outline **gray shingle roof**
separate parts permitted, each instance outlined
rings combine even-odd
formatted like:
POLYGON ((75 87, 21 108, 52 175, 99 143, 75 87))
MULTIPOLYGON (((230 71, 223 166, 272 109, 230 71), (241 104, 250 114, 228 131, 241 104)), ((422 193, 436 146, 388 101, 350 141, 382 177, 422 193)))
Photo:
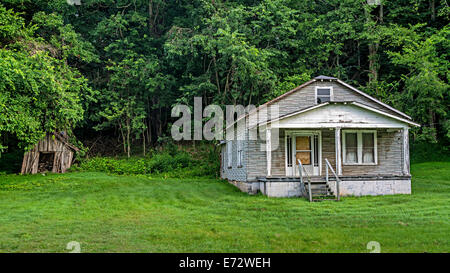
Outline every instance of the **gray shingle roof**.
POLYGON ((313 79, 320 80, 337 80, 337 78, 328 76, 320 75, 316 77, 313 79))

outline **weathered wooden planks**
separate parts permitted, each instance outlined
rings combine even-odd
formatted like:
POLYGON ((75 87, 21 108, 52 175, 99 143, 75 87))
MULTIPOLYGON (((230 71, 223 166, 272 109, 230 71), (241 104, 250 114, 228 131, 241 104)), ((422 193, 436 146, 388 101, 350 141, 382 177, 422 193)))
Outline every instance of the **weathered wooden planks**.
POLYGON ((71 166, 74 152, 77 148, 71 145, 61 137, 53 134, 47 134, 44 138, 37 143, 30 151, 25 153, 24 155, 21 172, 23 174, 29 173, 34 174, 38 172, 39 167, 39 161, 42 153, 54 153, 52 166, 51 170, 52 172, 63 173, 71 166))

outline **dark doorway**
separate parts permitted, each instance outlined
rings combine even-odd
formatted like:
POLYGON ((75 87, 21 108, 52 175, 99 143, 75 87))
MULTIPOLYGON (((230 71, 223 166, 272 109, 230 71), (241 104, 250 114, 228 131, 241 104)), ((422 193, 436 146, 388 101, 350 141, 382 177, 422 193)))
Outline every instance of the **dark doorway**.
POLYGON ((39 155, 38 173, 49 171, 47 172, 51 172, 53 168, 54 158, 54 153, 46 153, 42 152, 39 155))
POLYGON ((0 135, 0 141, 6 148, 0 152, 0 173, 16 173, 20 172, 22 165, 24 150, 19 148, 18 143, 19 142, 16 136, 5 133, 0 135))

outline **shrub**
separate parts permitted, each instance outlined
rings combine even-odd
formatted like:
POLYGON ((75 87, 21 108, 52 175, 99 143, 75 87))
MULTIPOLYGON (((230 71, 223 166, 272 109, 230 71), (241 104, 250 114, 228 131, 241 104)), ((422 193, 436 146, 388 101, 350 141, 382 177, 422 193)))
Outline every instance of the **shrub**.
POLYGON ((0 153, 0 172, 9 173, 16 173, 20 172, 21 169, 24 152, 20 150, 16 150, 16 151, 8 153, 0 153))
POLYGON ((218 174, 220 164, 217 159, 217 156, 212 156, 211 153, 215 153, 213 149, 208 151, 202 151, 201 153, 191 154, 185 151, 171 152, 166 152, 154 153, 149 157, 116 158, 108 157, 97 157, 81 160, 79 165, 72 168, 74 170, 95 171, 119 174, 128 174, 132 175, 145 174, 159 175, 167 177, 202 177, 206 176, 215 178, 218 174))
POLYGON ((411 155, 411 163, 418 163, 436 161, 450 161, 450 151, 448 150, 448 146, 444 145, 440 143, 432 143, 418 142, 416 143, 411 143, 410 153, 411 155))

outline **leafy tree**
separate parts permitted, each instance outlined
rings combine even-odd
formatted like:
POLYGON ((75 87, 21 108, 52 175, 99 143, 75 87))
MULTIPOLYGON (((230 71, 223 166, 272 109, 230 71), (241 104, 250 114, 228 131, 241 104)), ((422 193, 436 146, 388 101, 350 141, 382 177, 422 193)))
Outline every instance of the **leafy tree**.
POLYGON ((404 111, 425 126, 411 131, 416 141, 450 143, 450 123, 448 116, 448 38, 449 6, 446 0, 399 0, 395 1, 339 0, 213 0, 107 0, 82 0, 80 5, 68 5, 66 0, 3 0, 0 15, 0 44, 1 56, 0 103, 9 107, 1 110, 0 133, 21 135, 23 145, 34 142, 47 130, 64 130, 78 126, 79 136, 98 134, 111 138, 118 138, 125 154, 131 155, 134 146, 140 144, 144 153, 148 145, 156 145, 169 132, 171 107, 178 103, 192 104, 194 96, 201 96, 205 104, 261 104, 320 74, 335 76, 352 84, 383 101, 404 111), (34 96, 40 103, 33 103, 34 96))
MULTIPOLYGON (((69 66, 67 60, 69 55, 64 52, 77 52, 77 46, 70 45, 70 40, 63 46, 58 47, 57 41, 62 39, 61 32, 51 38, 52 43, 35 34, 45 28, 37 22, 26 26, 24 19, 18 14, 0 5, 0 35, 1 39, 0 52, 0 134, 10 134, 17 137, 20 147, 27 148, 34 144, 48 132, 61 131, 70 132, 83 118, 83 104, 82 100, 87 101, 92 93, 92 89, 88 87, 87 80, 76 69, 69 66)), ((67 26, 64 33, 64 37, 77 35, 67 26)), ((55 18, 54 23, 62 25, 62 18, 55 18)), ((0 143, 1 149, 5 147, 0 143)))
POLYGON ((404 82, 404 92, 398 94, 400 103, 406 112, 423 125, 423 129, 415 131, 418 139, 433 142, 437 142, 437 127, 441 126, 447 138, 450 134, 448 126, 448 110, 450 106, 450 91, 448 82, 450 65, 448 54, 450 51, 450 28, 447 26, 438 32, 429 37, 425 37, 417 32, 420 26, 416 26, 412 29, 405 29, 400 27, 396 27, 396 32, 407 37, 402 37, 394 36, 392 43, 400 44, 402 49, 400 52, 388 52, 392 59, 393 64, 405 67, 409 72, 400 79, 404 82))

